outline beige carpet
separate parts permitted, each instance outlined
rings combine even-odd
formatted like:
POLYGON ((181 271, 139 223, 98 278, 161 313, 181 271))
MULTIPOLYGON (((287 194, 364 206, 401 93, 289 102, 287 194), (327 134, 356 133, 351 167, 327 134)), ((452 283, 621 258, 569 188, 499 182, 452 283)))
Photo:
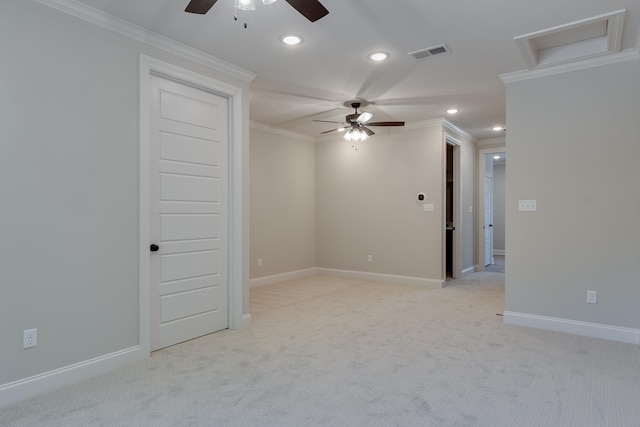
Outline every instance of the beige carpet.
POLYGON ((225 331, 156 352, 150 359, 92 380, 0 409, 0 423, 4 426, 446 426, 640 426, 640 349, 633 345, 504 325, 501 316, 504 292, 503 273, 477 273, 437 290, 319 276, 252 289, 253 327, 240 331, 225 331))
POLYGON ((486 268, 483 270, 489 272, 494 272, 505 273, 505 256, 503 255, 494 255, 494 263, 484 267, 486 268))

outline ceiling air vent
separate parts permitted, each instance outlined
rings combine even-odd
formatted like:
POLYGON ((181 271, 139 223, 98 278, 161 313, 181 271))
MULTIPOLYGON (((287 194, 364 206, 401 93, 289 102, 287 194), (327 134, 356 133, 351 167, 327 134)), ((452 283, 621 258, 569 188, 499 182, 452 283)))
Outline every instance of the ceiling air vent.
POLYGON ((432 47, 408 53, 417 59, 421 59, 432 56, 448 53, 450 52, 449 48, 444 44, 432 47))

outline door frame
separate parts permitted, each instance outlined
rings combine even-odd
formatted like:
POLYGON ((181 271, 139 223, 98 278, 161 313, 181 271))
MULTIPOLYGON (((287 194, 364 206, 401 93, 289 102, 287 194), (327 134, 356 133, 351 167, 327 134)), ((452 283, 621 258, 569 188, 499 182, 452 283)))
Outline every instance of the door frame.
POLYGON ((441 276, 446 283, 447 278, 446 271, 446 192, 447 145, 453 146, 453 178, 454 182, 452 195, 453 201, 453 225, 455 229, 452 240, 453 247, 452 252, 453 259, 452 266, 452 278, 457 279, 462 277, 462 235, 463 231, 462 224, 462 196, 461 163, 460 151, 463 143, 446 132, 444 133, 443 177, 443 200, 442 204, 443 208, 442 241, 442 271, 441 276))
POLYGON ((148 356, 150 352, 150 250, 150 143, 150 75, 156 75, 207 91, 212 92, 227 99, 229 107, 229 156, 228 163, 229 193, 228 277, 229 329, 239 329, 250 325, 251 319, 250 314, 243 314, 245 291, 248 287, 248 276, 246 272, 244 260, 248 246, 246 230, 248 230, 244 187, 245 181, 244 155, 247 150, 243 150, 243 120, 242 89, 145 55, 139 55, 139 115, 138 119, 139 133, 139 213, 139 343, 142 353, 148 356))
POLYGON ((501 147, 491 148, 482 148, 478 150, 478 213, 477 217, 478 221, 477 248, 477 256, 476 271, 485 271, 484 261, 485 259, 484 240, 485 206, 485 192, 484 188, 485 168, 485 156, 498 153, 507 153, 506 145, 501 147))

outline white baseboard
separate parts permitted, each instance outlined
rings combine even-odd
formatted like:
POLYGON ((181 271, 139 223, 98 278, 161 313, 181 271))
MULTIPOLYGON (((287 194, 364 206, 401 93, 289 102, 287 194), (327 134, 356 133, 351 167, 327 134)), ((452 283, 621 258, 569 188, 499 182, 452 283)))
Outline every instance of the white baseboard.
POLYGON ((317 273, 316 268, 311 268, 289 272, 268 276, 250 279, 250 288, 254 288, 262 286, 285 281, 313 275, 317 273))
POLYGON ((640 329, 635 329, 601 324, 557 318, 506 311, 504 313, 504 323, 513 325, 530 327, 568 333, 572 334, 604 339, 640 345, 640 329))
POLYGON ((478 271, 477 266, 473 266, 466 269, 462 270, 462 277, 464 277, 477 271, 478 271))
POLYGON ((349 279, 358 279, 397 284, 421 286, 431 288, 443 288, 447 283, 443 280, 431 279, 408 276, 393 275, 387 274, 366 272, 334 269, 322 268, 316 268, 316 273, 325 275, 341 277, 349 279))
POLYGON ((0 385, 0 407, 72 384, 77 383, 133 363, 149 356, 144 354, 139 346, 129 348, 64 367, 6 384, 0 385))
POLYGON ((498 255, 505 256, 506 254, 505 255, 505 250, 498 250, 494 249, 493 251, 493 255, 498 255))
POLYGON ((243 329, 249 327, 251 324, 252 319, 251 314, 243 314, 242 319, 242 321, 239 329, 243 329))

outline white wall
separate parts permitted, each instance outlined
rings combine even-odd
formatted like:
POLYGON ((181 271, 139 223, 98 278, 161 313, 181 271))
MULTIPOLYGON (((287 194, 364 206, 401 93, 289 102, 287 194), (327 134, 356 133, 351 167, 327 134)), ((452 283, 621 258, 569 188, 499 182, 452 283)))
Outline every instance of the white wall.
MULTIPOLYGON (((138 266, 138 60, 141 53, 171 63, 242 89, 244 105, 244 132, 248 132, 248 82, 117 34, 34 2, 18 0, 3 0, 0 4, 0 51, 3 57, 0 72, 0 111, 3 134, 0 150, 0 341, 0 392, 2 385, 134 347, 139 344, 138 266), (22 330, 38 327, 38 347, 22 350, 22 330)), ((248 314, 248 299, 244 299, 244 312, 248 314)))
POLYGON ((640 329, 640 288, 638 270, 640 255, 640 169, 637 164, 640 158, 640 59, 507 84, 508 154, 506 212, 508 264, 506 279, 506 310, 510 311, 622 327, 640 329), (537 199, 537 212, 517 212, 518 199, 537 199), (598 302, 594 305, 585 303, 587 289, 598 291, 598 302))
POLYGON ((283 274, 315 267, 315 144, 313 139, 255 125, 251 129, 250 157, 251 183, 250 221, 251 227, 250 252, 251 266, 250 270, 252 279, 283 274), (258 267, 258 259, 262 259, 262 267, 258 267))

